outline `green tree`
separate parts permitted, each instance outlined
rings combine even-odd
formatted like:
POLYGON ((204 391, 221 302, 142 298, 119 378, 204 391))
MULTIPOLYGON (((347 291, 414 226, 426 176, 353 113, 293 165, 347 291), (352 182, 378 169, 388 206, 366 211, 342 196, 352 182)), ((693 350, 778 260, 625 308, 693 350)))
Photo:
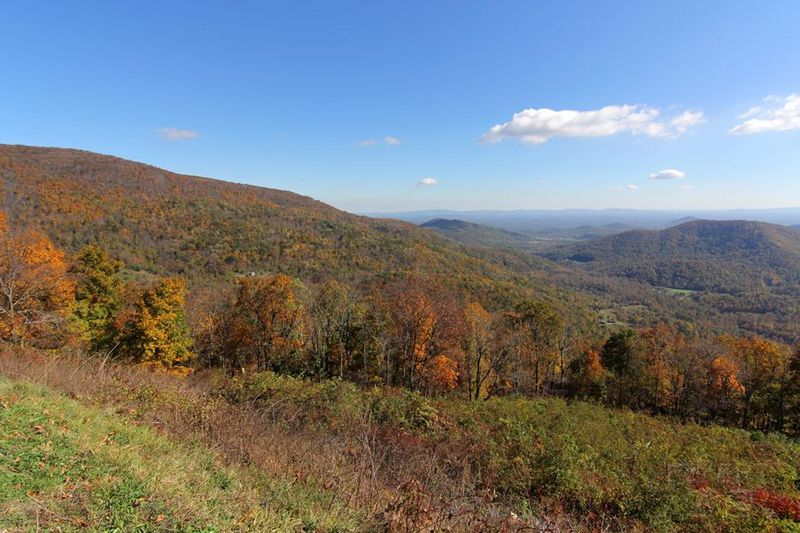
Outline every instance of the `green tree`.
POLYGON ((794 351, 788 363, 788 370, 786 378, 786 424, 788 427, 782 428, 787 430, 796 436, 800 434, 800 346, 797 346, 794 351))
POLYGON ((602 365, 600 352, 592 347, 587 347, 569 364, 571 389, 572 394, 580 398, 604 399, 606 394, 606 371, 602 365))
POLYGON ((75 303, 73 310, 73 320, 82 338, 92 350, 107 350, 112 347, 115 334, 114 321, 122 306, 122 301, 120 292, 121 282, 119 274, 123 264, 109 256, 103 248, 95 245, 88 245, 78 253, 70 270, 76 282, 75 303))
POLYGON ((310 319, 310 347, 318 375, 325 377, 337 376, 343 378, 350 377, 353 370, 362 370, 367 339, 365 339, 366 307, 356 300, 354 293, 347 285, 334 280, 330 280, 318 287, 314 294, 309 309, 310 319))
POLYGON ((628 329, 613 334, 606 342, 601 353, 601 365, 612 373, 608 382, 608 396, 614 406, 626 405, 636 409, 643 409, 649 405, 652 394, 652 385, 649 380, 650 376, 650 365, 644 341, 638 332, 628 329))
POLYGON ((636 340, 637 336, 635 330, 631 329, 626 329, 613 334, 606 342, 602 350, 602 363, 603 367, 617 374, 622 374, 629 368, 634 355, 636 340))

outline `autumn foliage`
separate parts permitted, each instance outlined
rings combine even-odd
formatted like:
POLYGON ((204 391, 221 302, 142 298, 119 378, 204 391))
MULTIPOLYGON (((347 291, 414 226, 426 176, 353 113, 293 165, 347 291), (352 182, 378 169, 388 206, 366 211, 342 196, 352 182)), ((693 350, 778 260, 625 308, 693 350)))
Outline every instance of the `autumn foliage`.
POLYGON ((45 236, 35 231, 17 231, 7 227, 4 215, 0 219, 0 338, 6 341, 23 343, 31 341, 48 345, 61 335, 74 297, 74 285, 67 273, 67 264, 63 253, 45 236))
POLYGON ((179 278, 165 278, 142 291, 134 303, 133 308, 123 326, 123 331, 121 340, 123 352, 139 363, 158 368, 171 369, 177 367, 186 367, 194 356, 191 347, 192 342, 189 332, 185 310, 185 282, 179 278))
POLYGON ((463 327, 462 317, 454 300, 440 285, 418 277, 410 277, 399 282, 389 289, 387 304, 390 313, 389 332, 390 351, 394 356, 394 364, 387 367, 387 378, 390 383, 401 384, 411 389, 446 390, 455 388, 459 381, 458 364, 462 357, 460 341, 463 327))
POLYGON ((355 286, 332 280, 308 284, 283 273, 240 275, 229 281, 189 287, 182 277, 147 277, 124 282, 125 266, 97 245, 89 245, 69 259, 40 233, 7 230, 4 221, 0 238, 0 335, 5 342, 56 346, 73 336, 91 352, 130 360, 152 368, 183 372, 200 367, 220 367, 230 374, 270 371, 319 379, 334 377, 366 385, 396 386, 430 395, 462 394, 474 401, 505 394, 570 396, 690 420, 705 420, 759 430, 800 434, 800 351, 791 352, 786 346, 757 336, 715 338, 686 332, 668 324, 636 329, 620 329, 606 337, 584 330, 550 302, 523 297, 513 307, 490 310, 438 278, 417 273, 391 278, 382 283, 355 286))

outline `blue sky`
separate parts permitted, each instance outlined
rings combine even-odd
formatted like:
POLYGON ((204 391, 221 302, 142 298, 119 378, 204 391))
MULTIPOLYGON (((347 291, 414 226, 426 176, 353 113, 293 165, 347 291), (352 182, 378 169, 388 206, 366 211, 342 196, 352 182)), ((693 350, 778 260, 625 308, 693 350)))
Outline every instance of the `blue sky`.
POLYGON ((177 171, 297 191, 355 212, 447 208, 756 208, 800 205, 800 95, 800 2, 487 2, 424 1, 416 2, 162 2, 35 2, 3 2, 0 45, 0 143, 74 147, 121 156, 177 171))

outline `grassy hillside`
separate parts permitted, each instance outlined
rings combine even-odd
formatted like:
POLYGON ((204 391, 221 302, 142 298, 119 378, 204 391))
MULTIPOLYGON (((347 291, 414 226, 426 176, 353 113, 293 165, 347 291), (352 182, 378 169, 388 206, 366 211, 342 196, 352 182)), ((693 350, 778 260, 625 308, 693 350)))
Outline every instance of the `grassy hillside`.
POLYGON ((800 517, 800 446, 784 438, 730 429, 684 424, 583 403, 551 399, 500 398, 482 402, 425 398, 413 393, 386 389, 362 390, 341 380, 316 382, 264 373, 228 379, 212 374, 181 378, 154 374, 122 365, 83 364, 79 358, 7 350, 0 355, 0 374, 41 382, 81 400, 71 400, 36 386, 0 381, 0 452, 0 524, 33 529, 37 518, 48 527, 122 529, 249 528, 288 530, 302 528, 329 531, 358 530, 417 531, 421 526, 439 530, 613 530, 795 531, 800 517))
POLYGON ((354 283, 384 279, 410 270, 439 277, 450 285, 462 288, 489 304, 506 303, 525 291, 535 289, 540 298, 554 293, 536 273, 547 262, 527 255, 480 248, 465 247, 409 223, 372 219, 349 214, 317 201, 289 192, 177 174, 143 164, 78 150, 0 145, 0 181, 4 208, 12 224, 40 227, 64 249, 74 251, 88 243, 100 243, 132 270, 147 273, 184 275, 193 280, 245 272, 281 272, 314 282, 329 278, 354 283))
POLYGON ((113 410, 88 406, 39 386, 0 377, 0 525, 3 531, 76 530, 113 531, 220 531, 237 529, 287 531, 300 529, 359 530, 360 519, 330 503, 330 495, 295 484, 291 479, 266 478, 263 473, 223 465, 213 452, 192 441, 178 443, 148 427, 132 424, 130 418, 115 414, 113 410))

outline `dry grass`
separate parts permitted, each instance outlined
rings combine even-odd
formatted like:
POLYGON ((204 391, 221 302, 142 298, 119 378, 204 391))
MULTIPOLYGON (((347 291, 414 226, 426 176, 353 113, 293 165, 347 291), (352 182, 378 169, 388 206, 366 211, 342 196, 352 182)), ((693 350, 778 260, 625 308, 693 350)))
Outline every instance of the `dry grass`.
POLYGON ((309 423, 306 408, 289 405, 285 398, 253 398, 230 401, 218 393, 225 377, 212 371, 181 378, 107 360, 60 352, 45 353, 37 351, 4 348, 0 353, 0 374, 13 379, 31 381, 61 392, 86 404, 110 408, 140 424, 153 428, 179 442, 199 442, 230 465, 258 473, 266 479, 287 480, 307 491, 329 500, 322 503, 330 512, 363 517, 359 530, 423 531, 431 529, 465 531, 515 530, 524 525, 491 494, 479 488, 466 463, 443 465, 443 459, 411 433, 396 434, 374 420, 370 412, 356 410, 338 428, 309 423))

